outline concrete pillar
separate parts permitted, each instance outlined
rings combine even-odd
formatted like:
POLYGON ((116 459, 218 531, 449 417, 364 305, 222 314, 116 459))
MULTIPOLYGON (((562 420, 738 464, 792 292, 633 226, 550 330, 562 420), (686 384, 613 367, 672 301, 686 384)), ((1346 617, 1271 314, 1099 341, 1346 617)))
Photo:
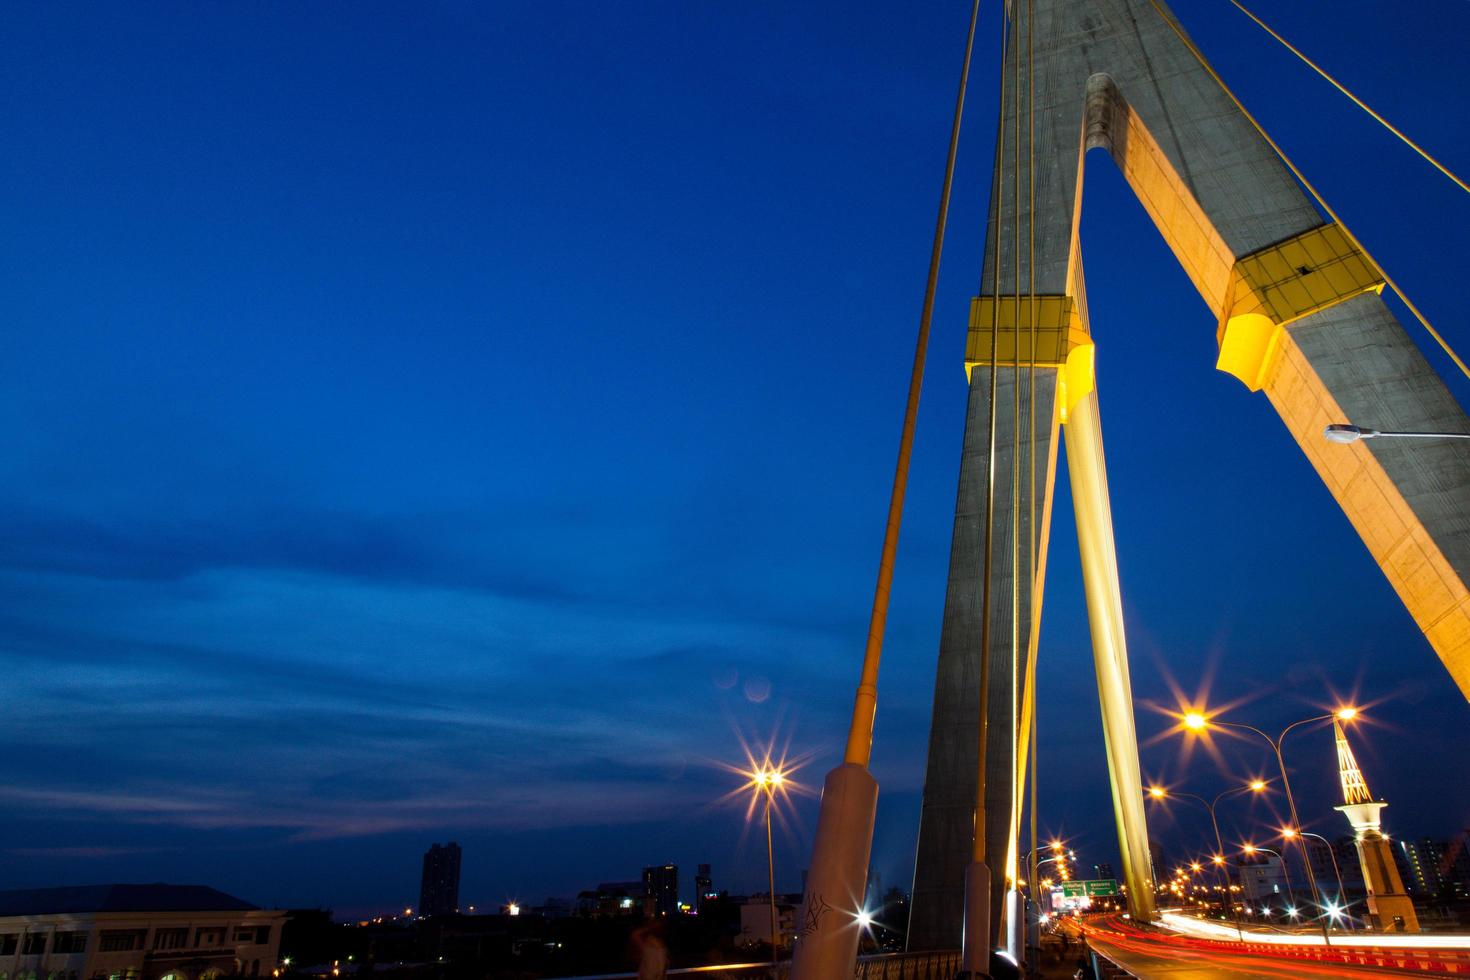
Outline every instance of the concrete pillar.
MULTIPOLYGON (((1003 74, 1011 91, 1002 101, 999 128, 1007 143, 997 155, 981 293, 989 297, 1012 295, 1017 277, 1027 292, 1074 299, 1088 328, 1077 230, 1086 151, 1101 148, 1120 169, 1205 301, 1200 327, 1218 323, 1223 348, 1242 297, 1240 262, 1324 226, 1324 219, 1275 154, 1149 0, 1037 0, 1011 7, 1015 19, 1003 74), (1015 61, 1035 53, 1020 69, 1022 92, 1034 82, 1035 106, 1017 98, 1015 61), (1013 156, 1018 121, 1023 136, 1035 123, 1033 148, 1013 156), (1034 151, 1034 189, 1028 167, 1034 151)), ((1470 515, 1460 504, 1470 497, 1470 456, 1460 443, 1436 446, 1379 441, 1346 446, 1326 444, 1319 433, 1328 422, 1347 421, 1378 428, 1470 431, 1470 422, 1376 294, 1368 292, 1264 323, 1259 361, 1243 382, 1268 396, 1466 696, 1470 691, 1470 515)), ((963 876, 970 857, 977 751, 983 496, 988 462, 988 368, 972 374, 923 802, 910 928, 910 949, 957 948, 962 928, 963 876)), ((1032 613, 1023 600, 1013 631, 1010 584, 1030 570, 1012 568, 1008 520, 997 519, 993 556, 992 677, 986 806, 993 888, 1002 888, 1012 785, 1011 637, 1028 640, 1032 613)), ((1023 369, 999 368, 997 473, 1010 472, 1010 389, 1023 369)), ((997 480, 996 515, 1009 514, 1008 481, 997 480)), ((1055 387, 1035 394, 1042 418, 1055 406, 1055 387)), ((1270 506, 1270 474, 1262 474, 1261 508, 1270 506)), ((1038 458, 1051 454, 1055 431, 1048 428, 1038 458)), ((1050 468, 1037 496, 1050 495, 1050 468)), ((1326 271, 1303 266, 1302 279, 1326 271)))
MULTIPOLYGON (((910 950, 959 948, 964 919, 965 872, 971 858, 978 760, 981 588, 988 439, 989 369, 977 368, 973 371, 940 650, 909 932, 910 950)), ((1001 368, 997 373, 997 462, 990 646, 992 651, 987 758, 987 855, 991 888, 989 936, 998 937, 1005 884, 1012 793, 1015 785, 1013 687, 1015 662, 1024 665, 1031 623, 1028 557, 1031 530, 1026 467, 1036 467, 1037 497, 1047 497, 1054 478, 1056 369, 1037 369, 1035 380, 1037 423, 1035 455, 1025 448, 1032 394, 1028 368, 1001 368), (1022 555, 1018 655, 1013 657, 1012 626, 1011 509, 1014 401, 1018 382, 1021 396, 1022 474, 1019 490, 1022 555)), ((1036 514, 1041 517, 1043 500, 1037 500, 1036 514)))

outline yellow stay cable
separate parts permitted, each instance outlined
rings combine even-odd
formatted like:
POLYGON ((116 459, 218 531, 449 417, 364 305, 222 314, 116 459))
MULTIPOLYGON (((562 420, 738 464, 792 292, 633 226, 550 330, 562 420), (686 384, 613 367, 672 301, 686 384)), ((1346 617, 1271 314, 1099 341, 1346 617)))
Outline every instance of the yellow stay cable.
POLYGON ((1036 666, 1039 638, 1036 634, 1040 619, 1036 609, 1038 597, 1037 571, 1036 432, 1035 382, 1036 374, 1036 317, 1035 232, 1036 216, 1035 193, 1035 137, 1034 0, 1027 0, 1028 139, 1029 219, 1028 223, 1029 329, 1028 386, 1029 398, 1028 456, 1029 548, 1028 574, 1030 585, 1027 676, 1026 681, 1030 704, 1028 760, 1030 765, 1029 792, 1029 839, 1030 850, 1026 881, 1035 902, 1039 895, 1036 885, 1037 859, 1037 727, 1036 666))
POLYGON ((1412 139, 1391 123, 1293 45, 1237 0, 1231 0, 1232 4, 1355 104, 1392 133, 1424 159, 1463 190, 1470 194, 1470 186, 1412 139))
POLYGON ((1150 0, 1150 4, 1247 120, 1327 214, 1338 226, 1349 241, 1378 268, 1385 281, 1445 353, 1466 377, 1470 379, 1470 369, 1383 267, 1368 251, 1295 164, 1290 159, 1216 72, 1179 24, 1161 8, 1157 0, 1150 0))

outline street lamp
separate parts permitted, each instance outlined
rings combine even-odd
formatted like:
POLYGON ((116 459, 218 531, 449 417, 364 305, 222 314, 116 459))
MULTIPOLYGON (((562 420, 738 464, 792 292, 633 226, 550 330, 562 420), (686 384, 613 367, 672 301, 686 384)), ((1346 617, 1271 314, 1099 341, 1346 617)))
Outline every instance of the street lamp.
MULTIPOLYGON (((1247 792, 1260 793, 1266 789, 1266 781, 1259 779, 1254 779, 1245 785, 1225 790, 1218 794, 1210 801, 1190 793, 1170 793, 1165 787, 1153 786, 1147 791, 1150 797, 1157 800, 1167 800, 1171 795, 1198 803, 1206 808, 1210 815, 1217 846, 1214 862, 1226 884, 1225 898, 1237 927, 1239 938, 1244 940, 1238 916, 1235 912, 1233 901, 1229 900, 1228 877, 1225 873, 1224 849, 1217 818, 1216 807, 1221 800, 1228 796, 1247 792)), ((1186 725, 1195 730, 1199 730, 1205 726, 1204 716, 1192 712, 1186 719, 1186 725), (1198 719, 1198 728, 1189 722, 1190 717, 1198 719)), ((1196 863, 1195 870, 1200 870, 1196 863)))
MULTIPOLYGON (((1242 852, 1248 856, 1252 856, 1257 853, 1265 853, 1277 857, 1281 862, 1288 891, 1288 898, 1291 903, 1291 914, 1295 914, 1296 901, 1289 871, 1289 867, 1283 855, 1269 848, 1259 847, 1247 842, 1242 847, 1242 852)), ((1265 904, 1263 901, 1263 909, 1265 904)))
POLYGON ((1470 439, 1470 433, 1399 431, 1385 431, 1348 424, 1329 424, 1324 431, 1324 437, 1329 441, 1337 443, 1352 443, 1360 440, 1384 437, 1405 438, 1425 438, 1470 439))
MULTIPOLYGON (((1258 728, 1240 723, 1225 722, 1210 718, 1198 710, 1185 713, 1182 724, 1190 731, 1203 732, 1214 726, 1237 729, 1258 735, 1267 741, 1276 757, 1289 807, 1292 827, 1299 828, 1301 823, 1291 789, 1282 751, 1282 745, 1287 734, 1292 730, 1302 725, 1334 719, 1345 722, 1353 720, 1358 715, 1358 709, 1351 706, 1340 706, 1332 712, 1300 720, 1289 725, 1274 739, 1258 728)), ((1313 900, 1317 907, 1321 906, 1320 896, 1309 856, 1302 841, 1296 840, 1306 870, 1313 900)), ((1324 938, 1324 944, 1331 945, 1327 921, 1319 918, 1324 938)))
POLYGON ((768 764, 749 774, 752 788, 758 793, 763 793, 765 798, 764 816, 767 835, 771 956, 773 964, 777 963, 779 955, 779 943, 778 918, 774 888, 774 859, 772 825, 772 806, 775 792, 785 785, 785 775, 782 771, 768 764))
MULTIPOLYGON (((1322 835, 1289 827, 1281 829, 1283 839, 1289 839, 1298 834, 1304 837, 1312 837, 1322 842, 1327 848, 1332 864, 1338 888, 1337 903, 1328 903, 1326 908, 1330 916, 1337 917, 1347 908, 1348 904, 1345 899, 1345 890, 1332 843, 1322 835)), ((1352 929, 1350 916, 1344 916, 1347 928, 1352 929)))

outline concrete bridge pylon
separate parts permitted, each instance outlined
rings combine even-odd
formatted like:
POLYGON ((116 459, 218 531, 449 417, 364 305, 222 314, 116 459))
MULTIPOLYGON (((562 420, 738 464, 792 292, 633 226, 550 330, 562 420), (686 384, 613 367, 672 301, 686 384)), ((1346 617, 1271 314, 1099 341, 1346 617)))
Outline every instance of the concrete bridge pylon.
POLYGON ((1000 937, 1005 884, 1014 875, 1029 718, 1024 680, 1039 618, 1059 433, 1064 437, 1073 487, 1115 810, 1130 905, 1138 918, 1150 915, 1153 896, 1106 483, 1078 229, 1086 151, 1099 148, 1114 160, 1217 321, 1218 367, 1270 401, 1466 697, 1470 694, 1470 460, 1462 444, 1376 440, 1336 446, 1321 437, 1325 425, 1340 421, 1408 431, 1470 431, 1470 420, 1380 297, 1385 278, 1347 232, 1325 218, 1279 156, 1205 64, 1167 8, 1153 0, 1026 0, 1014 3, 1004 73, 1011 83, 1002 103, 981 296, 973 303, 966 361, 970 392, 938 665, 909 932, 910 950, 955 948, 962 943, 965 871, 971 861, 981 767, 979 677, 989 661, 982 825, 992 886, 990 935, 1000 937), (988 548, 984 532, 987 488, 993 486, 993 519, 988 548), (989 571, 989 631, 982 630, 982 586, 989 571))

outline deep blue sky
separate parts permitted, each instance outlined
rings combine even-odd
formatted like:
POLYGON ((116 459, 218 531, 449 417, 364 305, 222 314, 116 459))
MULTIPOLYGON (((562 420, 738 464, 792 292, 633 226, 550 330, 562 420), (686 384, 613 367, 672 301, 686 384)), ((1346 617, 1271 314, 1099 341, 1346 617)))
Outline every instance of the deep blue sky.
MULTIPOLYGON (((0 887, 155 879, 202 881, 262 903, 384 909, 416 901, 419 853, 434 839, 463 843, 466 903, 561 895, 665 861, 713 863, 719 887, 760 888, 764 858, 717 763, 778 731, 816 785, 840 748, 861 649, 966 14, 962 4, 29 5, 7 7, 0 39, 3 224, 0 503, 0 887)), ((1444 767, 1467 750, 1465 704, 1264 399, 1214 370, 1214 323, 1111 165, 1090 157, 1083 232, 1141 738, 1168 727, 1144 702, 1172 703, 1167 677, 1218 702, 1251 697, 1230 716, 1277 728, 1346 691, 1378 703, 1358 750, 1394 832, 1445 835, 1470 822, 1470 785, 1444 767)), ((993 123, 996 32, 991 8, 977 58, 881 688, 875 770, 884 789, 874 859, 889 884, 910 876, 963 416, 963 320, 978 268, 993 123)), ((1221 1, 1181 0, 1178 11, 1225 75, 1452 340, 1470 349, 1462 296, 1470 200, 1386 137, 1221 1)), ((1461 72, 1470 3, 1261 2, 1261 11, 1461 171, 1470 170, 1461 72)), ((1074 836, 1087 864, 1114 852, 1065 474, 1061 475, 1043 639, 1042 825, 1074 836)), ((1334 834, 1330 737, 1316 731, 1290 747, 1309 824, 1334 834)), ((1168 740, 1145 749, 1145 771, 1201 793, 1226 784, 1216 762, 1168 740)), ((781 886, 797 888, 816 808, 809 799, 792 811, 778 850, 781 886)), ((1230 744, 1222 763, 1238 775, 1263 770, 1263 752, 1230 744)), ((1197 841, 1200 822, 1183 814, 1156 834, 1197 841)))

